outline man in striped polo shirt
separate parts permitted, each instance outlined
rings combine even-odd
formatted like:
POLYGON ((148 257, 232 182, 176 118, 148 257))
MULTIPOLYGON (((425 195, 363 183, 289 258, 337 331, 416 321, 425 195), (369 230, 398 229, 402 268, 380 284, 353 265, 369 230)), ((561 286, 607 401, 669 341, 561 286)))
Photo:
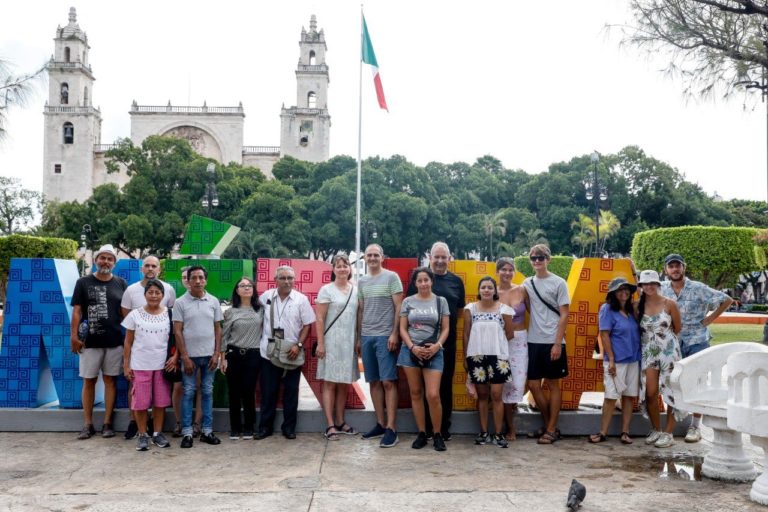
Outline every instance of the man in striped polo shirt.
POLYGON ((386 448, 395 446, 398 442, 396 423, 396 417, 398 402, 396 362, 400 343, 399 334, 399 317, 403 291, 401 282, 397 274, 381 267, 384 256, 382 247, 377 244, 371 244, 365 248, 365 257, 369 272, 360 278, 358 289, 358 327, 360 334, 362 356, 366 381, 370 384, 371 395, 377 420, 377 424, 361 437, 368 439, 383 436, 379 446, 386 448))

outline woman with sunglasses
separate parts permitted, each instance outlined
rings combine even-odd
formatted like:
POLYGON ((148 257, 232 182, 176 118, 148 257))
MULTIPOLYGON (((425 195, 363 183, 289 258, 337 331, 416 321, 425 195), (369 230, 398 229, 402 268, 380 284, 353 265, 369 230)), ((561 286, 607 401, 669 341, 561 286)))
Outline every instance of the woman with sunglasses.
POLYGON ((253 281, 243 276, 234 287, 231 298, 232 306, 224 314, 221 350, 221 371, 226 375, 228 386, 230 426, 230 439, 252 439, 254 434, 255 414, 255 390, 261 369, 260 341, 262 336, 263 310, 258 300, 253 281), (241 406, 243 413, 241 418, 241 406))

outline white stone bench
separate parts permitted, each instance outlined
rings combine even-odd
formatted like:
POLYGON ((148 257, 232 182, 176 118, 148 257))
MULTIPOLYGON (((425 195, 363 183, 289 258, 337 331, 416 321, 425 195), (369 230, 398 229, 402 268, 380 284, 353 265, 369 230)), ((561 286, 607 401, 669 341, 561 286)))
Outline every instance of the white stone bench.
POLYGON ((763 449, 765 458, 764 470, 761 476, 754 481, 750 493, 750 498, 754 501, 764 505, 768 505, 768 353, 735 353, 728 358, 727 366, 729 386, 729 395, 727 407, 727 426, 735 431, 749 434, 752 444, 759 446, 763 449))
POLYGON ((707 426, 714 430, 714 438, 711 450, 705 455, 702 466, 702 474, 710 478, 731 481, 744 482, 753 480, 757 473, 750 459, 743 450, 742 434, 728 427, 728 386, 727 363, 729 356, 739 353, 756 352, 768 353, 768 347, 758 343, 742 342, 734 342, 714 346, 675 363, 674 369, 670 377, 670 386, 674 394, 675 408, 691 413, 703 414, 707 426))

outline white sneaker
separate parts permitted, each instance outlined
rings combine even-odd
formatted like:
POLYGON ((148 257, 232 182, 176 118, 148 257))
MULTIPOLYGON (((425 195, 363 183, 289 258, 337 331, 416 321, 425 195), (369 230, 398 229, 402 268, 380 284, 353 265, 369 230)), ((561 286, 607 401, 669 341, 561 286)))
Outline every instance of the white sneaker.
POLYGON ((659 437, 654 444, 655 447, 660 448, 666 448, 672 446, 674 443, 673 436, 671 433, 661 432, 659 437))
POLYGON ((649 445, 654 444, 659 438, 661 434, 661 432, 655 430, 651 430, 645 439, 645 443, 649 445))
POLYGON ((700 441, 702 436, 699 428, 692 426, 690 426, 687 431, 685 438, 685 443, 695 443, 700 441))

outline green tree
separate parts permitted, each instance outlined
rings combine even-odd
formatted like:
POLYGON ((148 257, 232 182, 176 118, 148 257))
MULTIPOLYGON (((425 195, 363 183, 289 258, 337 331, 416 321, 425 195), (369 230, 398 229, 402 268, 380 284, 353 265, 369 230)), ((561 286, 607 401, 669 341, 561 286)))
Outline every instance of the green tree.
POLYGON ((768 66, 768 56, 765 42, 767 38, 765 25, 768 20, 768 5, 765 1, 743 0, 632 0, 630 4, 635 20, 635 26, 625 34, 624 41, 652 54, 667 52, 671 60, 667 72, 683 78, 686 92, 692 94, 710 94, 719 89, 727 95, 742 81, 761 81, 763 74, 763 68, 768 66))
POLYGON ((6 235, 21 231, 29 227, 41 210, 42 204, 42 196, 39 192, 24 189, 19 179, 0 176, 0 231, 6 235))

